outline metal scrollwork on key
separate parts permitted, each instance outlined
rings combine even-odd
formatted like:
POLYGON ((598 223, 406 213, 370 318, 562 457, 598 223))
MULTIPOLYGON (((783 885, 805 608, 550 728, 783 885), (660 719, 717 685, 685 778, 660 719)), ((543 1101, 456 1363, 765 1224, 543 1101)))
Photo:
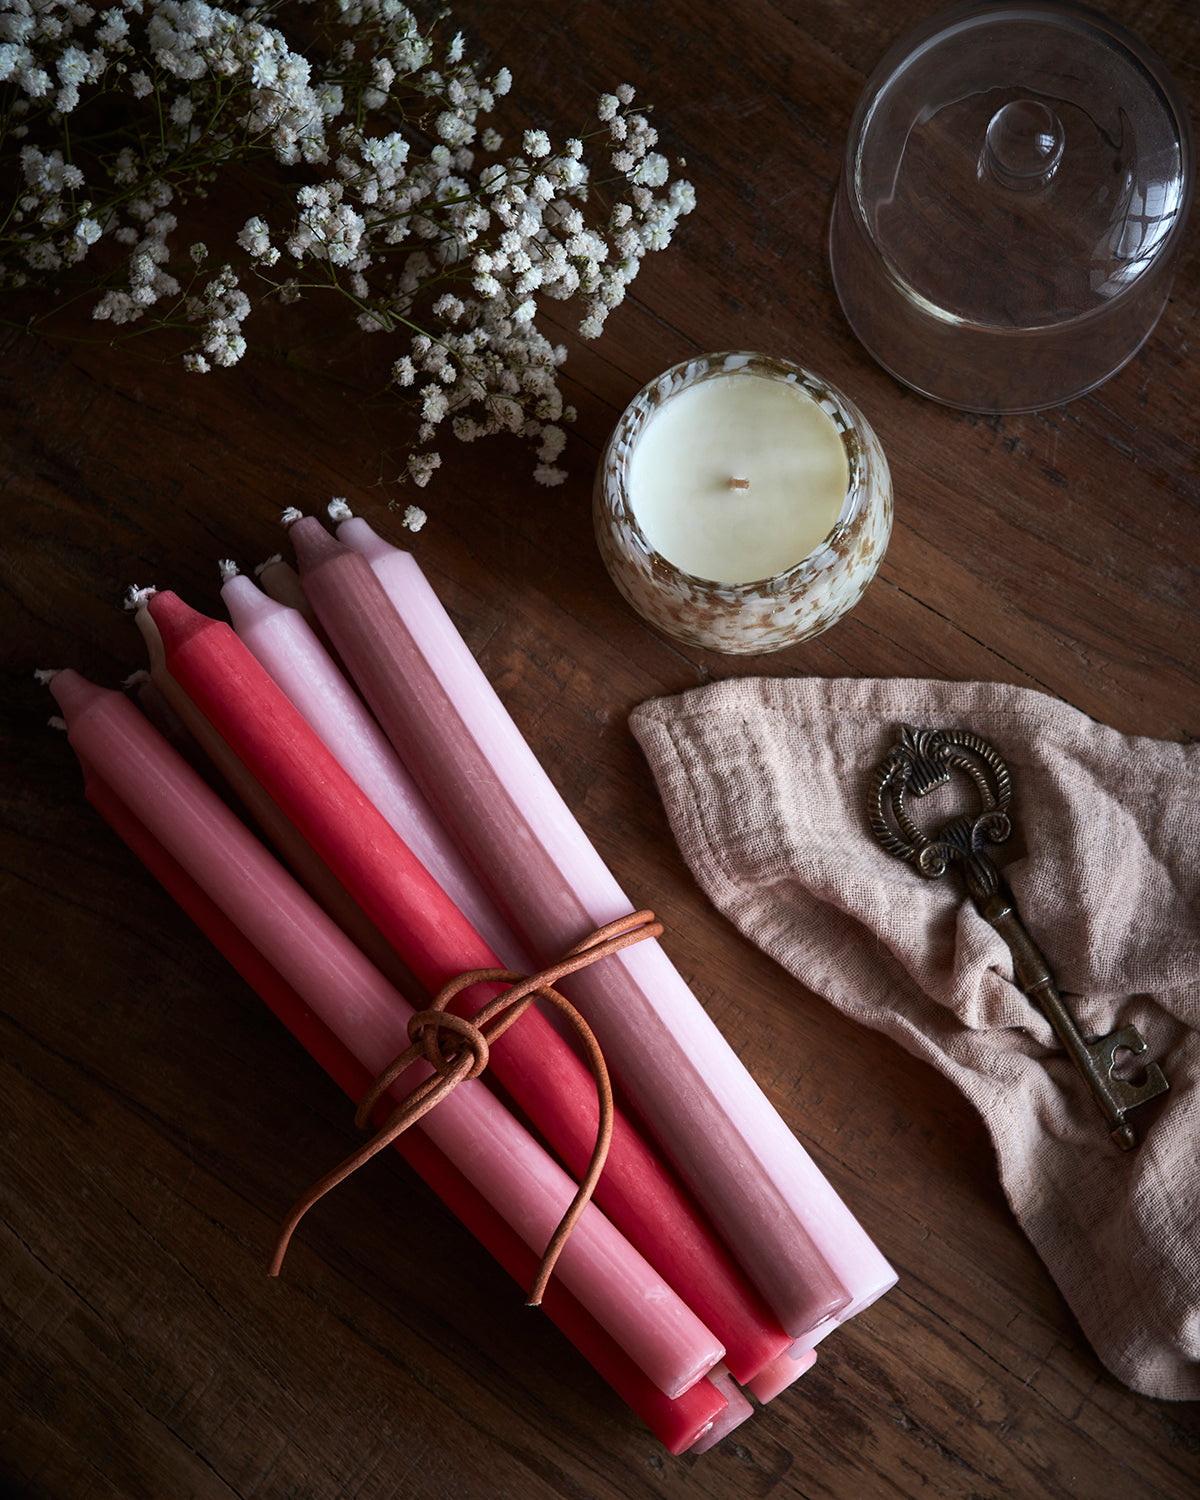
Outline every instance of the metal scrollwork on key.
POLYGON ((927 878, 938 879, 955 863, 961 867, 968 892, 981 915, 1002 936, 1010 949, 1017 984, 1047 1017, 1063 1047, 1087 1083, 1117 1146, 1128 1151, 1138 1140, 1125 1114, 1167 1091, 1169 1085, 1157 1062, 1146 1063, 1142 1080, 1136 1084, 1114 1073, 1119 1054, 1145 1053, 1147 1044, 1135 1026, 1126 1025, 1104 1037, 1084 1039, 1059 993, 1051 969, 1020 918, 1013 897, 983 845, 1003 843, 1011 833, 1012 784, 1007 765, 992 746, 970 731, 921 729, 905 725, 899 739, 873 773, 868 796, 868 817, 873 834, 887 852, 912 864, 927 878), (949 783, 957 772, 973 784, 979 802, 975 811, 953 815, 933 836, 922 831, 908 808, 908 796, 920 798, 949 783))

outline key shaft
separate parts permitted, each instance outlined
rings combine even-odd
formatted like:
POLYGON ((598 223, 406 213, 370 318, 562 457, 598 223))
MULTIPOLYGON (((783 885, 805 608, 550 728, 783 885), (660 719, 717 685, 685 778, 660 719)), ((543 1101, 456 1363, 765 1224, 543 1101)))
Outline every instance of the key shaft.
POLYGON ((966 884, 979 913, 1005 940, 1013 959, 1014 977, 1019 987, 1042 1011, 1075 1067, 1083 1077, 1108 1125, 1111 1139, 1122 1150, 1132 1149, 1137 1143, 1137 1135, 1126 1118, 1127 1111, 1167 1091, 1168 1083, 1157 1063, 1146 1064, 1144 1079, 1139 1085, 1118 1077, 1114 1071, 1117 1055, 1124 1050, 1140 1056, 1146 1049, 1146 1043, 1135 1026, 1127 1024, 1109 1035, 1089 1040, 1081 1033, 1058 988, 1048 962, 1021 920, 1010 891, 986 856, 976 855, 965 864, 966 884))

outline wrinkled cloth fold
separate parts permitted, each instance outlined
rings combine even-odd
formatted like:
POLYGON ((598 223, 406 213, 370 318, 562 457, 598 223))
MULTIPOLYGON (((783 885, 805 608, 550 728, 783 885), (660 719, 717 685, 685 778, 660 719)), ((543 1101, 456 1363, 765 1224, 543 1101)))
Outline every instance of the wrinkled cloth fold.
POLYGON ((814 993, 938 1067, 978 1109, 994 1142, 1001 1182, 1016 1218, 1050 1271, 1100 1360, 1120 1381, 1148 1397, 1200 1399, 1200 747, 1121 735, 1043 693, 999 684, 890 680, 743 678, 647 702, 632 713, 630 725, 650 764, 682 855, 712 903, 814 993), (970 903, 957 870, 933 881, 883 850, 870 833, 866 813, 869 778, 904 726, 970 730, 994 746, 1012 771, 1012 837, 990 850, 1082 1033, 1090 1039, 1134 1023, 1169 1080, 1169 1092, 1129 1113, 1140 1143, 1128 1153, 1111 1144, 1104 1119, 1043 1015, 1015 984, 1008 946, 970 903))

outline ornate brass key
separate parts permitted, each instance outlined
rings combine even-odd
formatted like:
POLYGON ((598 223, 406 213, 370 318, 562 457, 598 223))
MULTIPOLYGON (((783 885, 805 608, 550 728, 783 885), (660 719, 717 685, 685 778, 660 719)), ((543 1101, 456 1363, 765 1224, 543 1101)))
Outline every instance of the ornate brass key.
POLYGON ((903 725, 900 739, 873 774, 867 808, 872 831, 886 851, 913 864, 926 878, 939 879, 954 861, 961 865, 967 889, 981 915, 997 930, 1011 950, 1016 983, 1042 1010, 1089 1087, 1109 1126, 1111 1138, 1124 1151, 1136 1146, 1137 1137, 1125 1113, 1166 1092, 1169 1086, 1157 1062, 1145 1063, 1143 1080, 1136 1084, 1114 1074, 1118 1053, 1144 1054, 1147 1044, 1135 1026, 1125 1025, 1106 1036, 1085 1040, 1062 1000, 1049 965, 1022 923, 1009 890, 982 845, 1003 842, 1010 834, 1011 779, 1006 764, 992 746, 968 731, 919 729, 903 725), (905 800, 910 793, 918 798, 950 782, 954 772, 962 772, 974 785, 980 804, 978 812, 953 816, 932 838, 924 834, 911 817, 905 800))

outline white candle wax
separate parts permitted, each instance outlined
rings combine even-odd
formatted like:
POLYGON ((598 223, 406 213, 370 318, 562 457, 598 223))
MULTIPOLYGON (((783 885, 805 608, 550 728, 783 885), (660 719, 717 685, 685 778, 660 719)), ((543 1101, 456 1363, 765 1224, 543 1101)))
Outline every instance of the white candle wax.
POLYGON ((744 583, 772 577, 802 562, 825 540, 837 521, 848 490, 849 467, 842 435, 827 412, 798 384, 746 371, 719 375, 678 390, 654 413, 630 451, 628 483, 631 507, 650 545, 674 566, 698 577, 725 583, 744 583))
POLYGON ((892 527, 892 491, 887 462, 875 434, 857 408, 823 379, 788 361, 745 351, 724 351, 680 362, 646 385, 624 411, 606 446, 595 479, 593 513, 600 555, 617 588, 637 612, 665 635, 706 649, 743 654, 777 650, 812 637, 832 625, 857 603, 883 557, 892 527))

